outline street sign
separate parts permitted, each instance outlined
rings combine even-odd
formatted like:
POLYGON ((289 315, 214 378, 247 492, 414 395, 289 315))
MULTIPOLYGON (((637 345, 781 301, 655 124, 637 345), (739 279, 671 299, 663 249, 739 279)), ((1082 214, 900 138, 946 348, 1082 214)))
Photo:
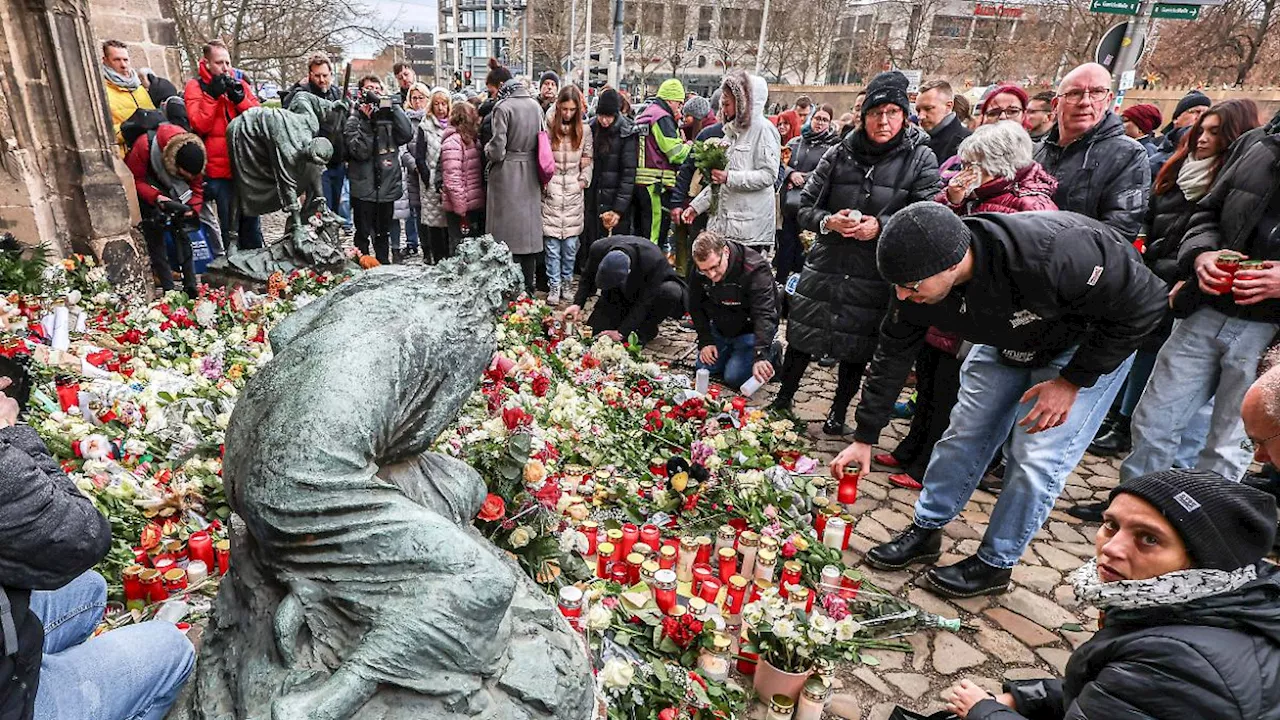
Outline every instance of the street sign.
MULTIPOLYGON (((1128 22, 1121 22, 1111 27, 1104 35, 1097 47, 1095 55, 1096 62, 1102 65, 1109 71, 1113 71, 1115 64, 1124 41, 1128 26, 1128 22)), ((1140 57, 1145 46, 1145 37, 1142 46, 1138 48, 1137 57, 1140 57)))
POLYGON ((1090 7, 1090 12, 1126 15, 1134 15, 1138 14, 1139 4, 1138 0, 1092 0, 1090 7))
POLYGON ((1159 19, 1182 20, 1194 20, 1198 18, 1200 6, 1198 5, 1170 4, 1158 3, 1154 6, 1153 17, 1159 19))
POLYGON ((899 69, 906 77, 909 81, 908 94, 917 93, 922 80, 922 70, 917 70, 899 69))

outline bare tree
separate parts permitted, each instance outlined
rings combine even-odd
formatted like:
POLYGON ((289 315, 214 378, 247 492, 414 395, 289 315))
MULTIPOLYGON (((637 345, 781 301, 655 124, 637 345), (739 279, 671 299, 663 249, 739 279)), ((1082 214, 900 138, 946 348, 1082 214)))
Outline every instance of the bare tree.
POLYGON ((766 75, 772 76, 774 82, 783 83, 785 74, 797 61, 799 55, 805 50, 804 45, 811 39, 802 35, 799 19, 805 14, 803 9, 792 10, 781 3, 777 3, 771 10, 764 49, 765 53, 761 66, 766 75))
POLYGON ((840 11, 843 5, 842 0, 810 0, 801 11, 794 13, 792 20, 798 38, 808 38, 804 43, 798 43, 799 49, 791 66, 798 75, 800 84, 807 84, 811 79, 816 80, 821 77, 838 39, 838 33, 834 31, 838 27, 840 11))
POLYGON ((1238 86, 1245 83, 1259 63, 1269 57, 1268 50, 1279 45, 1275 38, 1280 32, 1280 0, 1229 0, 1221 6, 1202 7, 1200 19, 1192 23, 1170 22, 1161 24, 1161 42, 1148 61, 1149 69, 1172 81, 1189 83, 1200 82, 1217 83, 1225 81, 1238 86), (1197 48, 1195 53, 1185 52, 1188 47, 1197 48))
POLYGON ((883 19, 877 18, 881 22, 901 23, 906 25, 906 34, 902 43, 889 42, 885 45, 889 51, 890 62, 897 67, 911 69, 919 69, 927 73, 932 73, 940 63, 940 57, 930 42, 933 17, 946 6, 946 0, 894 0, 888 4, 889 16, 883 19))
POLYGON ((316 51, 340 48, 361 37, 385 44, 389 39, 389 28, 370 25, 371 11, 357 0, 290 0, 284 3, 273 0, 172 0, 174 18, 181 51, 190 69, 194 73, 204 43, 211 39, 219 38, 227 42, 233 64, 256 79, 272 80, 284 86, 306 74, 306 59, 316 51))
POLYGON ((970 66, 977 76, 977 84, 984 85, 993 84, 1010 76, 1011 62, 1016 54, 1021 54, 1021 50, 1015 47, 1012 34, 1013 24, 1000 18, 984 18, 976 21, 970 40, 970 66))

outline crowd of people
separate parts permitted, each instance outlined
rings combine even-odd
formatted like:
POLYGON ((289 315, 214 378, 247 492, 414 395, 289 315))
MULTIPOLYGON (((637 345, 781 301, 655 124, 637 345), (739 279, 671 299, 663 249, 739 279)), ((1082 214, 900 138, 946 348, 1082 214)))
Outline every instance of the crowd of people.
MULTIPOLYGON (((390 264, 419 253, 427 263, 451 256, 463 238, 487 232, 510 247, 528 295, 540 293, 601 335, 649 342, 675 319, 696 332, 696 368, 749 395, 776 379, 775 411, 788 412, 812 363, 837 367, 834 400, 821 432, 853 441, 830 462, 832 475, 890 468, 890 483, 919 492, 911 525, 864 556, 876 568, 897 569, 940 559, 944 531, 980 486, 999 495, 975 554, 922 575, 929 590, 954 599, 1002 592, 1085 452, 1125 457, 1108 503, 1073 507, 1072 514, 1100 521, 1095 558, 1070 577, 1078 598, 1105 611, 1105 627, 1075 651, 1063 680, 1011 681, 998 696, 965 679, 944 693, 949 710, 965 718, 1272 717, 1280 702, 1280 575, 1266 559, 1277 539, 1275 458, 1280 458, 1280 372, 1273 349, 1280 323, 1280 113, 1265 123, 1254 102, 1187 94, 1166 126, 1154 105, 1115 110, 1109 71, 1092 63, 1069 71, 1054 90, 1032 94, 1017 83, 993 85, 973 106, 942 79, 913 89, 900 71, 881 72, 843 113, 805 98, 769 117, 767 83, 743 70, 730 70, 711 99, 689 95, 674 77, 643 99, 607 87, 592 100, 548 71, 535 87, 492 60, 482 98, 420 84, 405 65, 394 69, 398 92, 369 75, 349 93, 335 86, 331 60, 318 54, 282 104, 303 93, 348 101, 320 124, 335 149, 322 182, 328 205, 352 218, 358 250, 390 264), (897 412, 911 415, 910 432, 889 452, 872 455, 885 427, 897 412), (914 368, 915 402, 895 407, 914 368), (723 149, 723 166, 706 167, 708 147, 723 149), (859 389, 853 427, 844 421, 859 389)), ((152 622, 89 639, 106 599, 104 582, 88 570, 106 553, 111 529, 67 479, 9 397, 0 398, 0 641, 0 718, 162 718, 191 669, 194 652, 179 632, 152 622), (126 663, 129 683, 107 682, 102 668, 126 663)), ((225 137, 227 123, 259 102, 222 43, 211 41, 185 90, 131 67, 123 42, 103 44, 103 78, 122 153, 135 178, 154 269, 163 288, 174 285, 163 236, 201 219, 218 227, 218 251, 261 244, 259 221, 239 211, 225 137)), ((190 254, 178 253, 183 289, 196 291, 190 254)))

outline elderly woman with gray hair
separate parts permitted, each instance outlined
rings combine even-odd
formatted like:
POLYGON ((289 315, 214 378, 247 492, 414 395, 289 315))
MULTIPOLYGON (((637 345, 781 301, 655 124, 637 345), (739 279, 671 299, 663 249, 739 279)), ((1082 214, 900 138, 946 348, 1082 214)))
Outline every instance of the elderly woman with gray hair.
MULTIPOLYGON (((1001 121, 980 127, 960 144, 957 153, 963 167, 934 199, 962 216, 983 212, 1009 213, 1058 209, 1052 198, 1058 182, 1031 158, 1033 145, 1026 130, 1015 121, 1001 121)), ((916 361, 917 381, 917 404, 909 432, 892 452, 875 456, 875 462, 898 470, 888 478, 895 486, 919 490, 933 447, 947 428, 959 388, 959 371, 963 359, 959 337, 931 328, 916 361)))

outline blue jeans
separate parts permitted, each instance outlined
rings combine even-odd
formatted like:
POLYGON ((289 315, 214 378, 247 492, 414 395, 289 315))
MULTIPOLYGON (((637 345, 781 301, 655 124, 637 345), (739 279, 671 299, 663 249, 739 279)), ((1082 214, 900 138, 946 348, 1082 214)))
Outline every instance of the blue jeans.
POLYGON ((233 235, 238 237, 237 249, 254 249, 263 247, 263 242, 259 217, 241 214, 233 180, 229 179, 205 179, 204 184, 204 198, 206 202, 211 201, 216 203, 223 250, 230 248, 233 235))
POLYGON ((573 271, 578 245, 578 236, 571 237, 562 239, 544 236, 548 282, 550 287, 568 286, 572 283, 573 271))
POLYGON ((104 615, 107 585, 99 574, 90 570, 58 590, 32 592, 30 608, 45 625, 45 638, 40 680, 34 707, 34 720, 162 720, 176 699, 195 662, 195 651, 185 635, 173 625, 162 621, 145 622, 91 637, 104 615))
POLYGON ((707 368, 712 374, 720 374, 726 386, 737 389, 752 376, 754 361, 755 335, 750 333, 731 338, 726 338, 718 332, 713 323, 712 336, 718 354, 716 362, 709 365, 705 364, 699 359, 695 364, 697 369, 707 368))
POLYGON ((419 247, 418 213, 411 211, 409 217, 404 219, 393 218, 391 232, 391 248, 409 251, 419 247), (403 237, 404 242, 400 242, 403 237))
POLYGON ((1057 377, 1075 352, 1074 348, 1061 354, 1043 368, 1020 368, 1003 365, 994 346, 976 345, 961 368, 960 389, 947 429, 934 448, 922 481, 924 486, 915 506, 915 525, 931 529, 942 528, 957 516, 968 501, 998 448, 1005 443, 1006 472, 1003 487, 977 554, 984 563, 1001 568, 1013 568, 1047 518, 1064 485, 1066 477, 1075 468, 1099 428, 1132 363, 1132 355, 1114 371, 1099 378, 1093 387, 1081 388, 1064 424, 1033 435, 1014 425, 1034 408, 1035 400, 1021 404, 1020 398, 1031 386, 1057 377))
POLYGON ((347 177, 346 165, 339 165, 338 167, 327 169, 321 174, 321 182, 322 190, 326 203, 331 210, 343 218, 346 226, 350 227, 351 223, 349 206, 343 202, 343 187, 347 177))
POLYGON ((1253 455, 1239 447, 1245 436, 1240 410, 1244 394, 1255 380, 1258 360, 1276 334, 1277 324, 1232 318, 1210 307, 1203 307, 1177 324, 1157 356, 1156 362, 1132 421, 1133 451, 1121 466, 1121 481, 1172 467, 1177 457, 1178 445, 1198 412, 1213 398, 1213 408, 1203 447, 1195 464, 1196 469, 1213 471, 1232 481, 1240 481, 1253 455))

